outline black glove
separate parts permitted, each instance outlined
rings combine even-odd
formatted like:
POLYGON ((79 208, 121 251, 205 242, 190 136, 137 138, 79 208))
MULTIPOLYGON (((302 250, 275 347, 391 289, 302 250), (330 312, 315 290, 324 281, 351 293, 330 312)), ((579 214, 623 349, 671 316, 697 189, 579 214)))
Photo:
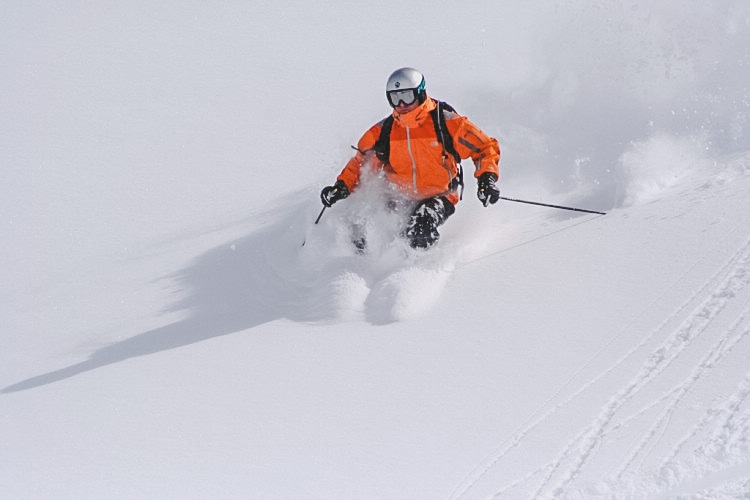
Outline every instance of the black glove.
POLYGON ((326 207, 330 207, 336 202, 349 196, 350 193, 348 188, 342 180, 337 180, 334 185, 325 187, 321 192, 321 201, 326 207))
POLYGON ((478 188, 477 195, 479 199, 485 207, 489 204, 494 204, 500 199, 500 191, 496 184, 497 178, 496 174, 489 172, 484 172, 478 179, 478 188))

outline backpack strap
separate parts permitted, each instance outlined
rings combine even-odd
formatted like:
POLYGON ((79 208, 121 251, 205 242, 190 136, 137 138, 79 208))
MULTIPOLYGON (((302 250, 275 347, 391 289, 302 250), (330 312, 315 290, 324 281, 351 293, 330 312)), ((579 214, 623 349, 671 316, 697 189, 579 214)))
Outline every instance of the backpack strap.
POLYGON ((456 113, 456 111, 450 104, 436 100, 436 107, 430 112, 434 125, 437 138, 442 145, 445 153, 450 154, 458 165, 461 161, 460 155, 455 150, 453 139, 447 127, 444 112, 444 110, 449 112, 456 113))
POLYGON ((390 115, 382 121, 380 134, 378 139, 374 145, 373 148, 379 160, 385 165, 389 165, 390 149, 390 137, 394 119, 393 115, 390 115))
POLYGON ((431 112, 437 138, 443 147, 443 155, 449 154, 454 158, 457 168, 457 176, 451 181, 450 189, 459 191, 459 199, 463 198, 464 183, 463 174, 463 169, 460 156, 455 149, 454 142, 446 123, 444 111, 453 113, 457 113, 455 109, 450 104, 436 100, 436 106, 431 112))

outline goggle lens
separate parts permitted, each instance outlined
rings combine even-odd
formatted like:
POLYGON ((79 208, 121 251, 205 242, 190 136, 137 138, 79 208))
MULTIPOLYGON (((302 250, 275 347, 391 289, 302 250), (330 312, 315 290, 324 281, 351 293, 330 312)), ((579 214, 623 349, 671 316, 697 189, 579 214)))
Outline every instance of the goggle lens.
POLYGON ((403 89, 401 90, 388 91, 387 95, 390 105, 395 108, 402 102, 407 106, 411 105, 417 100, 418 94, 416 89, 403 89))

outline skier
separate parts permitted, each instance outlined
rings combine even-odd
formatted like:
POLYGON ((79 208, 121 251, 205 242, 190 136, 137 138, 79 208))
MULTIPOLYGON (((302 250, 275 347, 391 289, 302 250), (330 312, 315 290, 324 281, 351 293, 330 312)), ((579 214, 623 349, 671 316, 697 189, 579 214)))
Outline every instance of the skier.
MULTIPOLYGON (((348 162, 333 185, 325 187, 321 193, 321 201, 327 208, 350 195, 358 186, 363 168, 368 167, 381 172, 407 202, 408 217, 402 235, 406 237, 413 248, 429 248, 439 240, 438 227, 453 213, 460 198, 459 189, 464 189, 460 160, 470 158, 474 161, 478 198, 485 206, 496 203, 501 195, 498 187, 500 148, 497 140, 488 136, 464 116, 458 115, 450 105, 430 98, 426 93, 424 76, 416 69, 406 67, 394 71, 387 80, 386 96, 393 111, 390 116, 371 127, 359 140, 356 154, 348 162)), ((364 240, 354 242, 359 249, 364 250, 364 240)))

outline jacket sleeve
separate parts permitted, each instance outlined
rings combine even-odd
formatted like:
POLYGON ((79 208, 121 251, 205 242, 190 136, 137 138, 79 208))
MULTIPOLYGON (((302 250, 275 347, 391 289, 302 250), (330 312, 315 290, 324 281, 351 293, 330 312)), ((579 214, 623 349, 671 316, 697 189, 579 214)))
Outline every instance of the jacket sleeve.
POLYGON ((447 121, 447 125, 452 135, 455 149, 462 159, 471 158, 475 166, 474 176, 478 178, 482 173, 490 172, 495 174, 499 179, 499 164, 501 153, 498 141, 494 138, 487 135, 467 118, 463 116, 457 116, 447 121))
POLYGON ((379 123, 370 128, 360 139, 357 145, 357 152, 347 163, 337 178, 337 180, 341 180, 346 184, 350 191, 354 191, 358 185, 363 165, 371 161, 377 161, 373 148, 380 135, 381 124, 379 123))

